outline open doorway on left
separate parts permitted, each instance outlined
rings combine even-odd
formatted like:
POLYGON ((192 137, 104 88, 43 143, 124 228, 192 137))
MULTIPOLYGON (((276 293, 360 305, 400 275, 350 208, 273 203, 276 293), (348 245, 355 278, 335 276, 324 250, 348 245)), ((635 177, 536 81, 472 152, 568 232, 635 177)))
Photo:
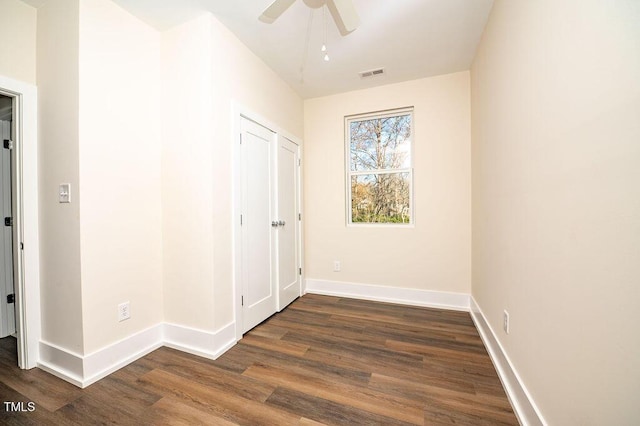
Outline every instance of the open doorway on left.
POLYGON ((12 210, 13 196, 13 186, 12 153, 14 137, 14 127, 15 119, 13 98, 0 94, 0 140, 2 144, 0 148, 0 253, 0 347, 11 352, 11 355, 17 357, 16 301, 14 285, 14 251, 13 242, 14 238, 12 210))

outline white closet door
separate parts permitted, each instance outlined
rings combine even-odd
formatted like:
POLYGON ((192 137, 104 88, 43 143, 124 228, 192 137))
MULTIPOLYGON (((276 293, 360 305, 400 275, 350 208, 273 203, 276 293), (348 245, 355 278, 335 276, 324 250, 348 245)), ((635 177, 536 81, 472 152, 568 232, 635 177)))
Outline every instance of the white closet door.
POLYGON ((299 168, 299 146, 284 137, 278 136, 278 218, 280 225, 278 229, 278 280, 279 302, 278 310, 282 310, 296 298, 300 296, 301 284, 299 257, 299 204, 298 200, 299 188, 298 172, 299 168))
POLYGON ((242 288, 243 334, 276 312, 277 304, 275 260, 277 229, 270 224, 275 216, 275 133, 243 117, 241 125, 241 193, 242 213, 241 236, 242 288))

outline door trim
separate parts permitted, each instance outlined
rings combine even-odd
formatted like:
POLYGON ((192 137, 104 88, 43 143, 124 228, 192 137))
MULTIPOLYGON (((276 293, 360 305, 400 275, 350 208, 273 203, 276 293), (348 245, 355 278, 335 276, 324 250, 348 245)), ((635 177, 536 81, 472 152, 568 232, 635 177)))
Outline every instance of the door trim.
MULTIPOLYGON (((241 200, 241 152, 240 147, 241 119, 244 118, 254 122, 276 133, 276 141, 279 136, 283 136, 297 144, 299 148, 299 158, 302 159, 302 140, 236 101, 232 101, 232 153, 233 157, 232 182, 232 201, 233 205, 232 212, 233 246, 232 250, 233 256, 233 284, 233 300, 236 342, 242 339, 243 332, 241 299, 242 295, 241 266, 241 237, 240 216, 242 211, 241 200)), ((303 238, 303 227, 304 213, 301 221, 298 221, 299 233, 299 244, 298 263, 303 266, 302 248, 303 238)), ((299 169, 298 202, 299 211, 302 212, 302 181, 299 169)), ((301 296, 304 292, 303 286, 304 280, 304 267, 303 274, 300 278, 301 286, 301 296)))
POLYGON ((18 366, 23 369, 29 369, 36 366, 39 358, 39 345, 41 333, 39 250, 38 206, 38 168, 37 123, 37 87, 0 75, 0 93, 14 99, 14 152, 12 163, 14 201, 13 205, 14 219, 14 283, 16 294, 16 325, 18 333, 18 366))

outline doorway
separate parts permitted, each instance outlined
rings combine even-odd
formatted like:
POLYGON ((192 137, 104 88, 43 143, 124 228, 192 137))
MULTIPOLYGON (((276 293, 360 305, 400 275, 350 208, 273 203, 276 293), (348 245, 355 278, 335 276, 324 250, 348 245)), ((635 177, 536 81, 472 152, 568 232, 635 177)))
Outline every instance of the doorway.
POLYGON ((2 144, 0 154, 0 223, 2 231, 0 235, 0 338, 16 338, 16 322, 14 276, 14 244, 13 221, 13 181, 12 154, 14 135, 13 125, 15 121, 13 99, 0 94, 0 140, 2 144))
MULTIPOLYGON (((3 177, 3 193, 10 194, 11 204, 3 203, 3 214, 0 220, 0 226, 3 231, 1 242, 5 251, 0 261, 2 268, 1 275, 12 273, 13 277, 8 279, 4 278, 0 283, 2 293, 0 315, 2 311, 9 322, 13 319, 16 339, 11 347, 16 348, 18 366, 23 369, 29 369, 37 366, 39 358, 39 345, 41 333, 39 250, 38 187, 37 88, 32 85, 0 75, 0 97, 2 104, 2 121, 10 121, 8 139, 3 131, 1 145, 4 172, 9 171, 10 185, 3 177), (7 304, 7 296, 14 301, 7 304), (12 307, 15 314, 9 313, 12 307), (9 261, 9 253, 13 257, 9 261)), ((7 324, 7 330, 13 331, 11 325, 7 324)))
POLYGON ((236 154, 236 173, 235 184, 237 221, 235 229, 236 294, 239 300, 236 306, 237 338, 285 307, 302 294, 301 247, 300 170, 300 148, 298 143, 260 122, 243 115, 239 117, 239 139, 236 154))

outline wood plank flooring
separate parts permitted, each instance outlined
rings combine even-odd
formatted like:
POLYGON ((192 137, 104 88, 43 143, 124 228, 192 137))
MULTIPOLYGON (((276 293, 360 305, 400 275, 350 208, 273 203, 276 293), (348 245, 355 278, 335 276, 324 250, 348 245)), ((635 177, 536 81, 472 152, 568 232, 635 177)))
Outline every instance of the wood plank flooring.
POLYGON ((468 313, 396 305, 351 299, 312 295, 306 295, 247 334, 239 343, 214 362, 167 348, 157 350, 83 390, 77 388, 38 369, 23 371, 17 368, 15 338, 0 339, 0 401, 35 403, 35 411, 15 413, 0 405, 0 424, 21 425, 153 424, 184 425, 358 425, 518 425, 517 421, 492 364, 468 313))

